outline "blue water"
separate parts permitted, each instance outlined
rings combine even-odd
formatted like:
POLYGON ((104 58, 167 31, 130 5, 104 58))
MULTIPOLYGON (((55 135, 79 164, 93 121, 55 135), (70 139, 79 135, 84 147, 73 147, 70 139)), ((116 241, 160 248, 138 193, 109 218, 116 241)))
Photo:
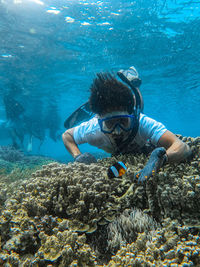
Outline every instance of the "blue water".
MULTIPOLYGON (((5 120, 5 111, 3 103, 3 96, 11 91, 23 105, 30 119, 36 121, 36 127, 41 127, 46 139, 38 152, 39 141, 34 138, 32 152, 67 160, 71 159, 64 147, 61 140, 56 142, 50 138, 45 124, 45 120, 55 125, 55 130, 58 134, 64 131, 63 123, 65 119, 71 112, 88 99, 90 85, 96 73, 102 71, 116 71, 134 65, 137 69, 143 82, 141 88, 144 99, 144 113, 155 119, 164 123, 168 129, 175 133, 195 137, 200 135, 200 57, 200 18, 200 8, 199 1, 177 0, 141 0, 131 1, 123 0, 99 1, 83 0, 61 1, 23 0, 0 0, 0 120, 5 120)), ((80 150, 101 152, 84 144, 80 150)), ((6 145, 10 143, 10 139, 1 137, 0 145, 6 145)))

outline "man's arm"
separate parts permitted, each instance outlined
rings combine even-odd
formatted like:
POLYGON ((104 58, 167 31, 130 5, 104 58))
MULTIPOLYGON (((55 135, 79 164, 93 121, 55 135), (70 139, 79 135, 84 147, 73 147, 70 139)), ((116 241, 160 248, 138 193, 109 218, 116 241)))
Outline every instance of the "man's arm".
POLYGON ((96 163, 97 161, 96 159, 92 154, 88 153, 84 153, 82 154, 79 149, 77 145, 74 140, 73 134, 74 132, 74 128, 71 128, 63 133, 62 137, 64 144, 66 148, 69 152, 74 158, 75 162, 77 162, 87 164, 96 163))
POLYGON ((180 140, 171 132, 167 130, 160 138, 158 144, 161 147, 154 149, 146 165, 145 166, 136 176, 138 178, 138 182, 143 182, 154 174, 158 172, 160 168, 166 162, 166 158, 168 162, 178 162, 184 160, 190 156, 191 155, 191 151, 188 145, 184 143, 180 140))
POLYGON ((158 144, 160 147, 164 147, 166 149, 166 153, 168 157, 169 162, 179 162, 186 159, 187 158, 191 155, 191 150, 189 146, 178 138, 171 132, 167 130, 160 138, 158 144))
POLYGON ((69 129, 62 134, 62 136, 63 142, 66 148, 71 155, 75 158, 80 154, 81 154, 81 153, 79 149, 74 140, 73 136, 74 128, 70 128, 72 129, 69 129))

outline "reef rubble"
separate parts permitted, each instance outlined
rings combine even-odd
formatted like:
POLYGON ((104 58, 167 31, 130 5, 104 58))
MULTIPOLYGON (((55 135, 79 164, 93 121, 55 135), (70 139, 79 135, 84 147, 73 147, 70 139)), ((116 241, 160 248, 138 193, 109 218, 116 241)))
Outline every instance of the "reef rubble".
POLYGON ((144 167, 149 157, 142 153, 138 155, 124 155, 98 160, 97 164, 86 165, 79 163, 62 164, 55 162, 45 165, 40 169, 35 171, 30 175, 9 184, 1 181, 0 216, 0 243, 1 247, 0 256, 0 266, 119 266, 200 266, 200 209, 200 137, 195 138, 178 136, 190 146, 193 152, 193 157, 187 162, 167 165, 162 168, 159 173, 150 178, 142 185, 137 183, 135 173, 144 167), (120 178, 108 179, 107 174, 107 168, 119 159, 127 165, 127 173, 120 178))

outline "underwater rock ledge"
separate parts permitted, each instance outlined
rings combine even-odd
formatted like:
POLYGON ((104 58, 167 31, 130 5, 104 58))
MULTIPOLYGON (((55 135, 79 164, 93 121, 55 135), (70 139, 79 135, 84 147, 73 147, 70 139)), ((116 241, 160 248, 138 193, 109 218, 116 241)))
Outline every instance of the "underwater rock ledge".
POLYGON ((57 163, 51 163, 38 170, 25 180, 20 180, 9 185, 3 183, 0 192, 5 195, 1 208, 0 225, 1 241, 0 266, 135 266, 198 266, 200 262, 200 242, 199 233, 200 209, 200 137, 195 138, 178 136, 192 148, 193 157, 190 161, 183 163, 166 165, 158 174, 152 177, 143 185, 139 185, 133 175, 144 166, 149 157, 145 154, 135 155, 123 155, 99 160, 97 164, 86 165, 78 163, 61 164, 57 163), (121 160, 127 165, 128 169, 125 175, 121 178, 107 179, 107 168, 117 160, 121 160), (11 194, 6 194, 8 190, 11 194))

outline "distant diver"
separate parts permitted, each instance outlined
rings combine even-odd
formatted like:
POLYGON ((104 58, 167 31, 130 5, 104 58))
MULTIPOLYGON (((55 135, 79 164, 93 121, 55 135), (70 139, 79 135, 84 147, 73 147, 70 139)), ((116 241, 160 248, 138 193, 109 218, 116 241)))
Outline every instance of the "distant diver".
POLYGON ((18 149, 24 150, 27 152, 31 152, 33 148, 33 137, 40 141, 39 145, 38 150, 39 151, 44 141, 48 130, 49 136, 53 141, 61 140, 60 123, 60 117, 58 113, 57 106, 55 100, 51 98, 49 103, 46 107, 42 107, 44 103, 41 100, 33 102, 30 107, 26 108, 21 104, 25 102, 21 95, 20 96, 19 88, 12 86, 9 92, 3 96, 3 101, 5 109, 6 121, 1 120, 0 123, 1 136, 5 138, 6 135, 12 139, 12 146, 18 149), (28 144, 24 147, 25 142, 28 144), (21 102, 17 99, 23 100, 21 102))
POLYGON ((15 98, 13 96, 15 92, 12 95, 12 89, 8 94, 4 95, 3 99, 5 110, 6 117, 6 121, 4 124, 4 133, 5 131, 9 132, 9 136, 12 140, 12 146, 18 149, 24 150, 24 149, 28 152, 32 152, 32 139, 33 135, 30 129, 28 124, 30 120, 25 114, 25 109, 21 103, 15 98), (29 137, 28 138, 28 143, 26 148, 24 148, 24 144, 25 136, 29 137))
POLYGON ((7 120, 6 125, 7 129, 9 129, 12 142, 14 147, 17 148, 23 147, 24 135, 25 135, 24 120, 24 112, 25 110, 23 106, 17 100, 12 97, 11 92, 10 93, 4 96, 3 99, 4 104, 5 108, 6 118, 7 120))
POLYGON ((44 121, 45 128, 49 131, 49 137, 55 142, 59 140, 61 140, 61 134, 60 129, 61 119, 58 112, 58 107, 54 96, 54 98, 51 97, 49 100, 49 102, 46 109, 47 109, 46 112, 45 116, 44 121))
POLYGON ((148 143, 151 143, 154 147, 149 160, 143 169, 137 175, 138 181, 143 182, 158 171, 166 162, 178 162, 185 159, 190 156, 191 151, 188 145, 180 140, 161 123, 154 120, 142 113, 144 104, 139 88, 141 81, 135 68, 131 67, 127 70, 122 70, 117 73, 122 82, 116 78, 113 74, 107 73, 98 73, 91 87, 91 94, 88 102, 75 112, 65 121, 65 125, 68 129, 62 135, 64 144, 66 148, 73 157, 76 162, 88 164, 96 162, 96 158, 89 153, 81 153, 77 145, 85 143, 95 146, 109 153, 115 154, 126 153, 136 153, 148 143), (83 112, 87 120, 78 125, 76 120, 79 112, 83 118, 83 112), (84 106, 86 107, 84 112, 84 106))

